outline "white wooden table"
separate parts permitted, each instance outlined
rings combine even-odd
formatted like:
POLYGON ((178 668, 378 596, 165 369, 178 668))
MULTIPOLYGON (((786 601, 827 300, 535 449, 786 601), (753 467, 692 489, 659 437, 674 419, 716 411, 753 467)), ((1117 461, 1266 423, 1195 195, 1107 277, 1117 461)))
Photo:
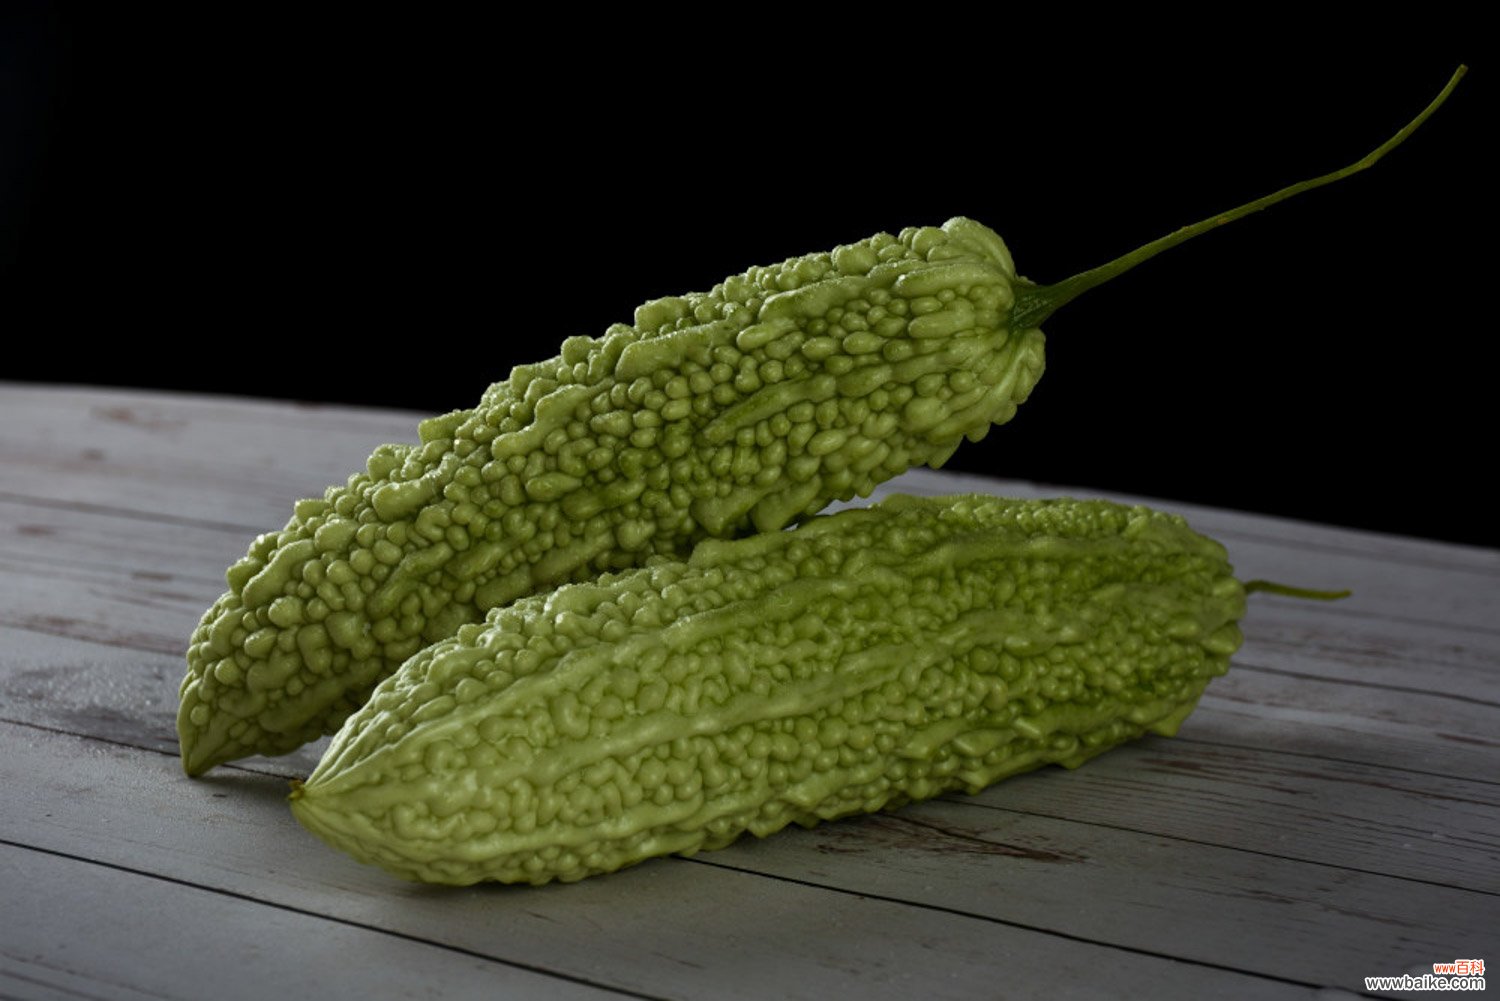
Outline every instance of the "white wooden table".
MULTIPOLYGON (((413 414, 110 391, 0 385, 0 998, 523 997, 773 998, 1297 998, 1367 994, 1364 976, 1431 972, 1433 962, 1500 957, 1500 553, 1163 503, 1227 545, 1240 576, 1355 589, 1355 598, 1333 606, 1255 595, 1242 651, 1175 739, 1149 738, 1071 772, 1053 768, 895 812, 747 841, 690 859, 669 858, 568 886, 443 889, 404 883, 332 851, 297 825, 285 805, 287 779, 308 774, 322 745, 279 759, 250 759, 189 781, 178 764, 174 719, 186 638, 253 534, 284 524, 292 502, 359 468, 377 443, 414 440, 413 414)), ((912 492, 993 491, 1037 496, 1032 485, 916 472, 891 486, 912 492)))

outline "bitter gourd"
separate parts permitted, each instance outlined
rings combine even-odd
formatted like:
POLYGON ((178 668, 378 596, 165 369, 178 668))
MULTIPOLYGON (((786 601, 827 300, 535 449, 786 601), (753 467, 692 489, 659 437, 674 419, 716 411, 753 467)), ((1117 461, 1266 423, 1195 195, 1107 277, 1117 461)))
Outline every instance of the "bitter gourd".
POLYGON ((980 224, 954 218, 942 228, 912 229, 747 272, 704 293, 659 300, 637 309, 634 326, 616 325, 600 339, 570 338, 557 359, 517 369, 474 408, 423 423, 419 447, 383 446, 363 471, 319 500, 302 501, 283 532, 261 536, 228 574, 230 590, 207 612, 191 641, 178 723, 188 773, 250 753, 281 754, 332 730, 404 659, 489 610, 541 588, 640 563, 655 552, 682 555, 701 538, 777 529, 834 501, 861 494, 917 463, 940 464, 960 442, 1010 418, 1043 371, 1042 334, 1007 324, 1016 276, 1001 239, 980 224))
POLYGON ((1195 533, 1177 516, 1101 501, 1020 501, 978 496, 921 499, 897 496, 871 508, 818 517, 791 531, 700 544, 686 562, 670 561, 520 600, 414 656, 349 719, 290 805, 302 823, 337 848, 403 876, 438 883, 569 881, 657 856, 722 847, 740 836, 892 807, 957 788, 975 792, 1006 776, 1051 762, 1071 766, 1148 731, 1171 735, 1240 643, 1245 594, 1218 543, 1195 533))
POLYGON ((876 237, 732 277, 708 292, 654 300, 599 338, 568 337, 558 358, 519 368, 484 394, 479 406, 422 423, 419 446, 385 445, 345 484, 299 504, 283 531, 262 535, 227 573, 228 591, 206 612, 190 641, 177 721, 184 766, 189 775, 245 755, 285 753, 336 728, 402 660, 497 606, 543 588, 640 563, 653 554, 683 555, 700 539, 776 529, 920 464, 939 466, 965 438, 976 439, 1013 415, 1044 369, 1041 321, 1071 297, 1200 232, 1368 166, 1409 134, 1446 96, 1447 90, 1413 123, 1362 161, 1189 227, 1055 286, 1038 286, 1016 276, 1006 245, 990 229, 966 219, 876 237))

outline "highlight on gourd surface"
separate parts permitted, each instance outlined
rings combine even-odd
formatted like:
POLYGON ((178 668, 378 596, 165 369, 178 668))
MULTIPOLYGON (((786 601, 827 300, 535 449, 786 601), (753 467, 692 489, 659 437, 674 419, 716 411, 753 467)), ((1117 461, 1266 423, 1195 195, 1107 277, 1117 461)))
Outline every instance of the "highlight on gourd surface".
POLYGON ((956 789, 975 792, 1006 776, 1054 762, 1071 767, 1147 731, 1172 735, 1240 643, 1245 594, 1218 543, 1194 533, 1179 516, 1101 501, 1017 501, 991 497, 897 498, 871 508, 815 518, 796 529, 729 542, 706 540, 691 555, 520 600, 414 656, 350 718, 290 804, 302 824, 336 847, 407 878, 446 883, 570 881, 661 855, 721 847, 741 836, 888 808, 956 789))
POLYGON ((316 499, 300 500, 284 529, 260 536, 226 575, 228 590, 208 609, 190 640, 177 724, 185 769, 190 775, 250 754, 282 754, 333 730, 407 657, 499 606, 542 589, 642 563, 655 554, 682 556, 703 539, 772 531, 872 488, 914 465, 940 466, 965 438, 976 440, 1013 416, 1044 371, 1042 321, 1071 298, 1170 247, 1230 220, 1366 168, 1407 137, 1450 93, 1459 73, 1435 101, 1396 136, 1354 164, 1184 228, 1108 264, 1048 287, 1018 277, 1004 242, 987 227, 966 219, 885 234, 732 276, 709 291, 651 301, 598 338, 567 337, 557 358, 518 368, 486 392, 477 407, 422 422, 419 445, 383 445, 362 470, 316 499))

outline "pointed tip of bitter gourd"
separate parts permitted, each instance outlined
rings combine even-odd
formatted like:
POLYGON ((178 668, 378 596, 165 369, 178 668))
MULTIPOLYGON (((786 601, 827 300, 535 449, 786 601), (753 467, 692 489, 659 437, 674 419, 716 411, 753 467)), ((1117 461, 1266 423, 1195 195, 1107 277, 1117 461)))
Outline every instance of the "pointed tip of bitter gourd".
POLYGON ((333 846, 406 878, 442 883, 571 881, 661 856, 723 847, 739 837, 894 807, 952 790, 977 791, 1005 777, 1051 763, 1074 766, 1128 739, 1175 729, 1238 645, 1244 595, 1218 545, 1196 534, 1178 517, 1101 501, 1021 501, 972 497, 901 499, 809 520, 793 530, 700 545, 688 561, 667 561, 521 600, 412 657, 344 726, 290 804, 299 822, 333 846))

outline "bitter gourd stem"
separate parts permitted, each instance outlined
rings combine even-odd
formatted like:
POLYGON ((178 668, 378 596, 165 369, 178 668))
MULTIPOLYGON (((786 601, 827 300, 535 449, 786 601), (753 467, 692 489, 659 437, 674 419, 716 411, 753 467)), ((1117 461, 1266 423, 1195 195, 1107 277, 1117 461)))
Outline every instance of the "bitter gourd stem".
POLYGON ((1246 593, 1265 592, 1298 599, 1331 601, 1349 597, 1353 592, 1349 590, 1329 591, 1300 588, 1265 580, 1256 579, 1242 584, 1246 593))
POLYGON ((1460 65, 1446 85, 1427 107, 1402 129, 1362 159, 1332 172, 1288 186, 1268 195, 1175 231, 1098 267, 1080 273, 1053 285, 1028 287, 1017 292, 1015 305, 1011 315, 1011 326, 1015 329, 1038 327, 1059 308, 1079 295, 1129 270, 1164 251, 1204 233, 1285 200, 1293 196, 1340 180, 1370 167, 1407 138, 1444 102, 1467 71, 1466 65, 1460 65))

